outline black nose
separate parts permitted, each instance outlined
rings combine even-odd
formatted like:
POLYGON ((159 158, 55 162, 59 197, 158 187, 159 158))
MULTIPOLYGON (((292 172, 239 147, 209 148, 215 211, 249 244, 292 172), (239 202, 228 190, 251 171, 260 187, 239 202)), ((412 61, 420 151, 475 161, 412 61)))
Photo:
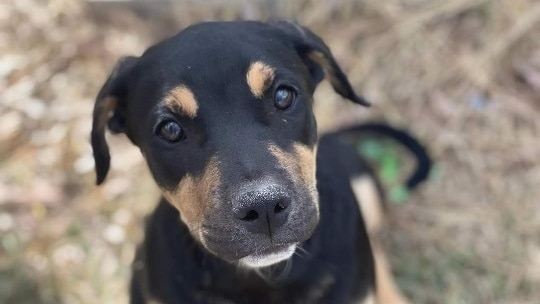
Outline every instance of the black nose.
POLYGON ((233 211, 235 218, 239 220, 245 226, 248 231, 255 233, 268 234, 271 238, 274 231, 285 223, 288 217, 290 203, 291 199, 287 193, 282 187, 275 185, 267 185, 245 191, 239 195, 233 205, 233 211))

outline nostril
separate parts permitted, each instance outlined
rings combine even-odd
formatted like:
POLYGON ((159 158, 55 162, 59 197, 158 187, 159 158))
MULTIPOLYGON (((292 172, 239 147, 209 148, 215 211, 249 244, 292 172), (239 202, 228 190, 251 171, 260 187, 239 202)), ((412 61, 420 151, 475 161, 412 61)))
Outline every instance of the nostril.
POLYGON ((290 211, 294 208, 289 207, 292 205, 291 199, 286 189, 278 185, 261 184, 261 185, 249 185, 246 190, 242 189, 240 193, 231 199, 232 214, 238 224, 245 227, 248 231, 256 233, 269 234, 274 230, 280 227, 288 220, 290 211))
POLYGON ((245 216, 241 218, 241 220, 248 221, 253 221, 259 218, 259 216, 258 212, 254 210, 249 210, 245 216))
POLYGON ((281 202, 280 202, 276 204, 274 208, 274 213, 276 213, 276 214, 281 212, 285 210, 288 206, 285 204, 281 202))

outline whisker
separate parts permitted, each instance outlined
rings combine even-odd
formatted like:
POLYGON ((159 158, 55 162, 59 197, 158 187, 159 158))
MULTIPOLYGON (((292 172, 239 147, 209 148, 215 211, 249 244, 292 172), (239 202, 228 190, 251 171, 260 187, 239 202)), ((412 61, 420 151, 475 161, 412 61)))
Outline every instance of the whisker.
POLYGON ((255 268, 254 271, 260 278, 268 284, 270 285, 274 285, 275 283, 271 278, 271 277, 264 273, 262 268, 255 268))
POLYGON ((300 245, 296 245, 298 246, 296 247, 298 251, 300 251, 302 254, 307 255, 310 253, 300 245))
POLYGON ((283 280, 288 276, 292 268, 292 263, 293 263, 292 259, 287 259, 283 268, 280 273, 276 278, 277 281, 283 280))

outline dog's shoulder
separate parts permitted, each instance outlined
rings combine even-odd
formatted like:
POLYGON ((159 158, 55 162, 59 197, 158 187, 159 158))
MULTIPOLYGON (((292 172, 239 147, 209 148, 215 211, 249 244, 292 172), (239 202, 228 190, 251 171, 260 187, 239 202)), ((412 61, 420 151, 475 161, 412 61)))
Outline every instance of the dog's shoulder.
POLYGON ((317 153, 317 187, 319 192, 321 220, 317 233, 318 241, 327 248, 324 254, 334 261, 335 265, 340 268, 339 286, 346 286, 351 283, 358 284, 356 289, 352 289, 356 293, 349 298, 361 298, 373 289, 374 271, 373 257, 370 250, 366 250, 365 246, 369 246, 369 241, 362 214, 358 207, 357 197, 351 187, 351 181, 358 176, 368 176, 375 178, 371 169, 366 161, 360 156, 355 147, 335 134, 326 134, 320 138, 317 153))
POLYGON ((351 179, 359 176, 368 175, 374 177, 374 173, 368 163, 362 157, 351 143, 347 141, 338 133, 330 133, 322 136, 319 141, 317 151, 317 182, 323 184, 325 189, 336 191, 347 191, 347 185, 351 179))

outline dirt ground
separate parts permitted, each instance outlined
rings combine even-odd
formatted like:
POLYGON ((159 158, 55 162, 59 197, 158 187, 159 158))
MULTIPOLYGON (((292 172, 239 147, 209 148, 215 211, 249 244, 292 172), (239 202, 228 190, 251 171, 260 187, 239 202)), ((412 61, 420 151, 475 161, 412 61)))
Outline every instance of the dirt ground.
POLYGON ((80 0, 21 0, 0 2, 0 303, 127 303, 127 283, 136 243, 140 240, 143 217, 154 207, 158 194, 139 153, 124 136, 109 136, 113 160, 110 174, 105 185, 96 188, 89 134, 94 96, 120 55, 140 54, 147 46, 201 20, 266 19, 272 15, 295 19, 323 37, 357 89, 375 105, 368 109, 346 103, 324 83, 316 92, 318 120, 322 131, 348 124, 376 119, 409 129, 428 146, 436 162, 430 181, 400 204, 389 203, 388 220, 383 235, 399 285, 414 303, 540 303, 540 2, 532 0, 380 0, 217 1, 84 2, 80 0))

